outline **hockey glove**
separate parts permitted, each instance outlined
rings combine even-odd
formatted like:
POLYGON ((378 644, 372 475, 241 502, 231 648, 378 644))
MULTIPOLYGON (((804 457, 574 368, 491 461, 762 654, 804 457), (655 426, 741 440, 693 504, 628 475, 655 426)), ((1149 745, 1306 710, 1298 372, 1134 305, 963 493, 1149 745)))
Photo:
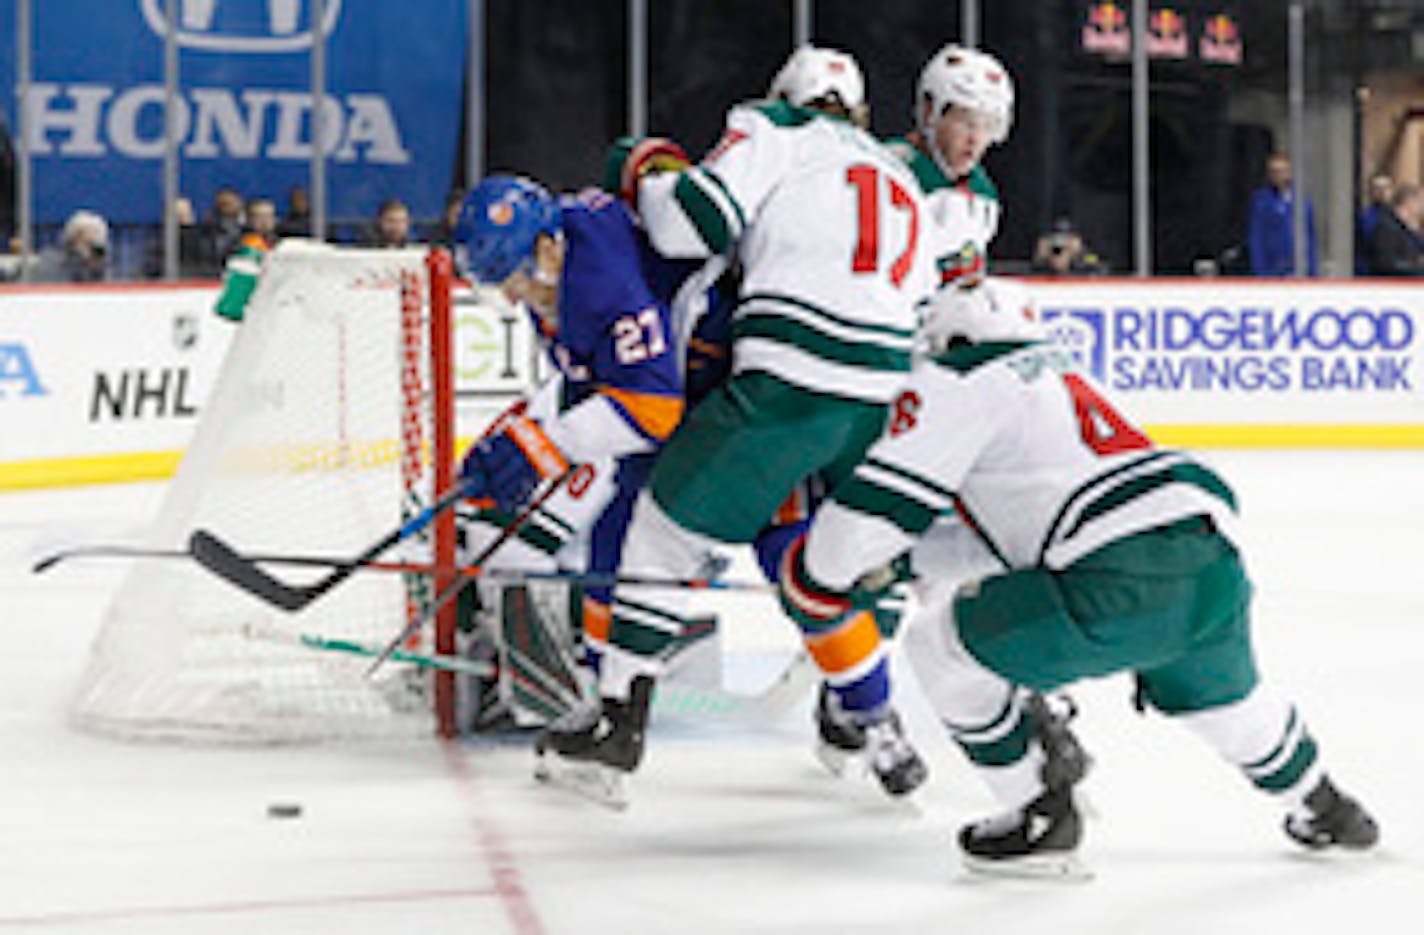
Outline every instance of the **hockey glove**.
POLYGON ((688 167, 691 161, 680 145, 669 139, 661 137, 648 137, 638 138, 626 136, 616 140, 606 156, 603 189, 617 195, 629 206, 636 208, 638 183, 646 175, 664 172, 676 172, 688 167))
POLYGON ((538 423, 520 414, 505 420, 501 431, 491 434, 477 442, 466 458, 462 473, 467 478, 479 478, 498 509, 504 512, 513 512, 520 507, 543 479, 561 476, 569 467, 569 461, 548 437, 538 423))

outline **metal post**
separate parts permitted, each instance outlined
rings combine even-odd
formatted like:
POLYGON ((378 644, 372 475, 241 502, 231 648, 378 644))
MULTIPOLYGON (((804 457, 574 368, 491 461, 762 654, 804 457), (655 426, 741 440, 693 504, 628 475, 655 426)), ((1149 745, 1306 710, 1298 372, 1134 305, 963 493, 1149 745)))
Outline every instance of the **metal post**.
POLYGON ((33 182, 30 144, 31 118, 29 103, 32 80, 31 42, 32 38, 32 10, 30 0, 16 0, 16 80, 18 125, 16 135, 17 174, 15 197, 15 214, 20 242, 21 264, 19 270, 21 280, 27 278, 30 260, 34 250, 33 229, 33 182))
POLYGON ((327 206, 326 155, 323 143, 325 131, 324 109, 326 68, 325 53, 325 0, 311 0, 309 10, 311 22, 312 40, 310 64, 311 128, 312 150, 310 160, 310 192, 311 236, 318 241, 327 239, 327 206))
POLYGON ((1293 275, 1298 277, 1308 276, 1309 267, 1305 209, 1306 191, 1304 118, 1304 8, 1300 0, 1293 0, 1288 11, 1289 111, 1289 130, 1292 165, 1291 195, 1292 201, 1293 261, 1293 275))
POLYGON ((641 136, 647 134, 647 73, 648 15, 647 0, 628 0, 629 25, 627 38, 629 67, 627 92, 628 102, 627 118, 628 133, 634 136, 641 136))
POLYGON ((977 48, 980 43, 980 5, 979 0, 961 0, 961 31, 960 44, 970 48, 977 48))
POLYGON ((1152 273, 1152 237, 1150 199, 1150 154, 1149 141, 1150 93, 1147 42, 1148 0, 1132 0, 1132 105, 1133 201, 1135 272, 1138 277, 1150 277, 1152 273))
POLYGON ((168 280, 178 279, 179 265, 179 250, 178 227, 175 208, 179 190, 178 140, 175 135, 178 98, 179 66, 177 35, 177 0, 165 0, 164 65, 165 101, 164 111, 165 138, 162 184, 162 197, 163 277, 168 280))
POLYGON ((486 144, 485 106, 485 81, 486 59, 485 34, 485 0, 469 0, 468 9, 469 24, 468 37, 469 55, 466 82, 466 147, 465 178, 467 187, 474 187, 484 174, 484 156, 486 144))
POLYGON ((793 9, 793 28, 792 45, 793 49, 812 43, 813 0, 794 0, 793 9))

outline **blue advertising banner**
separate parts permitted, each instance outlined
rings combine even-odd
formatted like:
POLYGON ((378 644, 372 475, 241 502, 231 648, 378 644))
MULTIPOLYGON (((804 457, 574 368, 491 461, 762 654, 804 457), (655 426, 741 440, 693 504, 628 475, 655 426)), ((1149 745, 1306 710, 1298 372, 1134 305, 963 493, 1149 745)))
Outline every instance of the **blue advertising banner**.
MULTIPOLYGON (((328 156, 329 214, 336 218, 371 218, 385 198, 401 198, 417 216, 438 216, 458 158, 466 31, 464 0, 414 0, 380 3, 325 0, 323 22, 312 23, 312 0, 176 0, 180 87, 175 118, 181 164, 180 189, 202 212, 221 185, 282 203, 289 188, 308 185, 313 123, 309 94, 313 37, 326 37, 326 92, 321 105, 322 151, 328 156)), ((161 218, 164 101, 163 60, 169 0, 46 0, 34 3, 33 82, 27 101, 37 221, 58 222, 78 207, 91 208, 118 222, 154 222, 161 218)), ((14 89, 14 3, 0 0, 1 81, 14 89)), ((6 96, 4 124, 15 130, 17 102, 13 93, 6 96)))

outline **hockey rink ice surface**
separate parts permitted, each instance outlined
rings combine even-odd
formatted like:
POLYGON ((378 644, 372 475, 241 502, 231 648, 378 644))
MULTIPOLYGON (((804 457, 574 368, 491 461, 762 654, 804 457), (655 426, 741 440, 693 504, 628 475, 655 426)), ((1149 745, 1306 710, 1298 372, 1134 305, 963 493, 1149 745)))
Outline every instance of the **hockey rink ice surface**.
MULTIPOLYGON (((1130 682, 1120 677, 1078 687, 1078 732, 1097 760, 1083 788, 1093 809, 1082 854, 1096 878, 1085 883, 996 880, 967 875, 951 842, 958 826, 990 809, 989 799, 919 699, 906 663, 896 655, 897 698, 932 771, 917 814, 891 806, 866 778, 834 780, 811 757, 810 697, 776 723, 746 727, 691 720, 654 722, 646 763, 629 785, 631 807, 621 814, 534 783, 526 743, 239 749, 133 745, 73 732, 66 724, 66 703, 107 600, 128 565, 121 561, 74 561, 39 577, 28 571, 35 558, 75 543, 133 541, 159 505, 163 483, 0 494, 0 590, 5 628, 0 670, 0 931, 136 933, 670 933, 1191 933, 1413 933, 1423 931, 1424 835, 1424 453, 1215 452, 1207 457, 1226 472, 1242 499, 1247 563, 1257 583, 1256 632, 1263 672, 1298 701, 1340 786, 1364 800, 1382 825, 1382 845, 1370 855, 1323 859, 1305 854, 1284 838, 1277 809, 1182 728, 1130 709, 1130 682), (272 802, 300 802, 300 818, 268 818, 272 802)), ((722 597, 730 676, 750 686, 792 651, 791 625, 771 614, 766 596, 722 597)))

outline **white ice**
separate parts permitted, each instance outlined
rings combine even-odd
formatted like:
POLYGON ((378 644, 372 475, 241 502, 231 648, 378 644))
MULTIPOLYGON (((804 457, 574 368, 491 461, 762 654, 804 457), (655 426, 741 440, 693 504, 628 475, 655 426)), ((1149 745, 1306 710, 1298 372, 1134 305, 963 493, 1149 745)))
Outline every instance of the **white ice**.
MULTIPOLYGON (((162 498, 162 484, 0 494, 0 588, 4 625, 0 662, 0 930, 115 933, 384 932, 534 933, 961 932, 1047 935, 1418 932, 1424 877, 1424 722, 1415 680, 1424 669, 1424 453, 1219 452, 1213 456, 1242 494, 1248 560, 1258 587, 1256 640, 1264 673, 1298 701, 1338 782, 1372 808, 1384 831, 1379 851, 1350 859, 1313 859, 1283 838, 1278 809, 1179 727, 1129 708, 1130 684, 1120 677, 1080 687, 1079 732, 1098 760, 1085 788, 1095 810, 1083 854, 1096 879, 1076 884, 986 880, 965 875, 952 845, 954 830, 989 807, 989 800, 918 698, 904 664, 898 696, 933 771, 919 817, 890 807, 865 780, 831 780, 811 757, 808 705, 757 729, 689 723, 655 725, 646 762, 630 783, 631 808, 621 815, 534 784, 522 744, 236 749, 130 745, 73 732, 64 709, 105 603, 126 568, 123 562, 73 562, 37 577, 28 566, 56 545, 133 540, 162 498), (302 818, 271 820, 265 808, 273 801, 300 802, 302 818)), ((728 609, 733 667, 792 646, 789 625, 745 602, 728 609)))

